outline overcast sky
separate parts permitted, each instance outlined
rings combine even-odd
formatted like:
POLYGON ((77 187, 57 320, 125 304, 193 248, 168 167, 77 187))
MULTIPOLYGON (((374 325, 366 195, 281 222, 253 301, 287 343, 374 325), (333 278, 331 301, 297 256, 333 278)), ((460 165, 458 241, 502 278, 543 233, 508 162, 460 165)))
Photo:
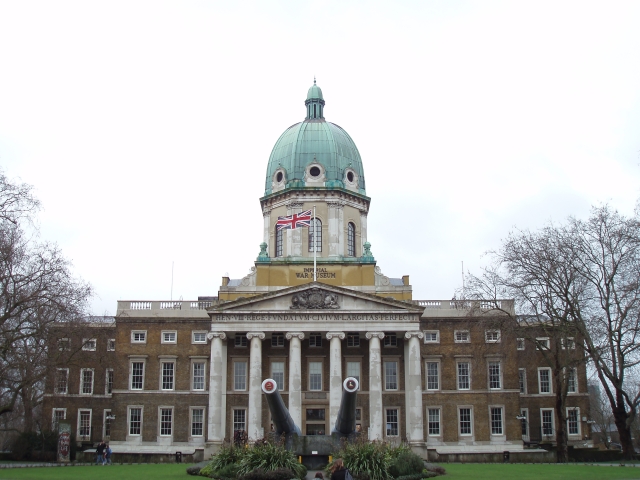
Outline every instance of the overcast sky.
POLYGON ((348 131, 361 152, 371 204, 368 234, 377 263, 388 277, 410 276, 415 299, 449 299, 461 284, 461 266, 478 274, 485 251, 497 247, 513 228, 539 228, 549 221, 562 222, 568 215, 587 217, 590 206, 607 202, 629 216, 640 193, 640 2, 484 1, 299 1, 284 2, 148 1, 0 1, 0 164, 7 175, 32 184, 45 209, 39 215, 42 237, 57 242, 73 264, 74 273, 95 286, 94 314, 115 314, 117 300, 169 300, 173 265, 173 300, 216 294, 224 273, 236 279, 247 274, 259 252, 262 235, 261 198, 270 151, 283 130, 304 118, 306 93, 315 75, 326 99, 325 118, 348 131))

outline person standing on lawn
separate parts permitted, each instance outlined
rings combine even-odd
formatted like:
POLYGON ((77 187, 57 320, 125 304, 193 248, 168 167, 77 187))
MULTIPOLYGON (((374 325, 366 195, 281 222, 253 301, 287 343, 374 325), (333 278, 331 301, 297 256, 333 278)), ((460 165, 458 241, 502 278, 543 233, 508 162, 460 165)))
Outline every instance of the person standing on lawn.
POLYGON ((112 464, 111 459, 112 454, 112 450, 109 445, 107 442, 105 449, 105 458, 107 466, 112 464))
POLYGON ((100 442, 96 450, 96 464, 104 464, 104 455, 105 445, 104 441, 100 441, 100 442))

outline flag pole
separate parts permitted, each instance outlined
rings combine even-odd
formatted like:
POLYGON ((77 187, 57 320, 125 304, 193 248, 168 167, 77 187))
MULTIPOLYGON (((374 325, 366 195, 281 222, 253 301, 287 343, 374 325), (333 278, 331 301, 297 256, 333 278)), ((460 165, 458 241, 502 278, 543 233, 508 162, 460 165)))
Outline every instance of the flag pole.
POLYGON ((316 211, 316 207, 314 204, 313 209, 313 244, 314 258, 313 279, 314 283, 316 280, 316 255, 317 247, 316 234, 317 236, 315 218, 316 211))

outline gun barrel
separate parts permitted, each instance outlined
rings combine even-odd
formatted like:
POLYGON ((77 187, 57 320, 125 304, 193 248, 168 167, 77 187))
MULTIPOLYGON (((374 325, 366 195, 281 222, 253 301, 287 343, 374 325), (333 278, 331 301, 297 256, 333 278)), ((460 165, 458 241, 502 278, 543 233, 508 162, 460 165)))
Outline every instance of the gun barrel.
POLYGON ((275 433, 279 435, 284 434, 296 433, 300 434, 300 429, 295 424, 277 388, 277 382, 274 380, 269 378, 262 381, 262 389, 265 394, 270 411, 275 430, 275 433))
POLYGON ((349 435, 355 432, 356 428, 356 399, 357 391, 359 387, 359 383, 357 379, 353 377, 347 377, 343 383, 343 394, 335 425, 334 431, 345 435, 349 435))

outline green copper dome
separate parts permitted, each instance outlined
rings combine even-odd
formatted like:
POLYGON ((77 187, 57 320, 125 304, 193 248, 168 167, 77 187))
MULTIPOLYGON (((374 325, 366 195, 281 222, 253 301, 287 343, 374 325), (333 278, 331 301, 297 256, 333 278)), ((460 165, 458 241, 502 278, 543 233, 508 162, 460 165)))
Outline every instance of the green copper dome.
POLYGON ((314 79, 314 85, 309 89, 306 101, 307 116, 304 121, 289 127, 278 139, 271 153, 266 173, 265 196, 284 189, 309 187, 342 188, 366 196, 364 173, 359 152, 355 144, 347 132, 337 125, 325 120, 323 114, 325 102, 320 88, 316 85, 314 79))

